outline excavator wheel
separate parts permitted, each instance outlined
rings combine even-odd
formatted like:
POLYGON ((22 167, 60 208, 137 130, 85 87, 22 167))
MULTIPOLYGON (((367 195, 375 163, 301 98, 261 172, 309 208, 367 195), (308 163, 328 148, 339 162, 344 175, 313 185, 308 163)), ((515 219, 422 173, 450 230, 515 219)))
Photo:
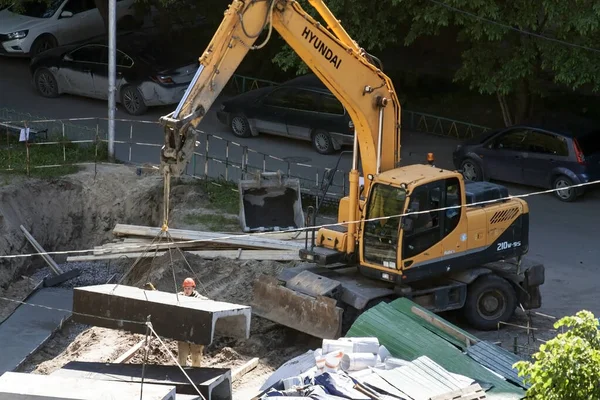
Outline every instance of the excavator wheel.
POLYGON ((471 326, 480 330, 490 330, 497 329, 499 322, 507 322, 513 315, 517 305, 517 297, 514 289, 508 281, 501 277, 494 274, 487 274, 478 278, 468 287, 467 296, 464 308, 464 313, 465 317, 471 326))

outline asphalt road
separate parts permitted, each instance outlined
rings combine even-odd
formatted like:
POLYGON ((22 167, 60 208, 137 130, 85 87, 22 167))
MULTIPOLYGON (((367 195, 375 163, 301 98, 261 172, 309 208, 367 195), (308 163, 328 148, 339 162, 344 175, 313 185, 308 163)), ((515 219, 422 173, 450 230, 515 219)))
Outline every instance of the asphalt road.
MULTIPOLYGON (((566 204, 558 201, 551 195, 541 195, 528 198, 531 213, 530 226, 530 257, 543 261, 546 267, 546 283, 542 286, 543 304, 541 312, 557 316, 572 314, 581 309, 587 309, 600 316, 600 293, 597 288, 597 271, 600 267, 600 247, 598 243, 600 235, 600 196, 597 190, 576 203, 566 204)), ((32 89, 26 60, 0 59, 0 109, 8 108, 49 118, 106 117, 107 113, 105 102, 65 95, 55 99, 44 99, 32 89)), ((208 114, 199 127, 204 131, 247 146, 252 149, 281 158, 293 156, 296 161, 322 168, 335 166, 338 155, 323 156, 315 153, 307 143, 266 136, 244 140, 236 138, 222 125, 217 121, 214 111, 208 114)), ((403 132, 402 151, 404 163, 414 163, 424 160, 426 153, 433 150, 439 166, 451 169, 450 156, 455 142, 450 139, 415 133, 403 132)), ((116 140, 127 140, 133 126, 133 140, 159 144, 163 142, 160 128, 153 124, 118 122, 116 140)), ((133 152, 132 161, 158 163, 158 147, 136 147, 133 152)), ((162 115, 168 114, 174 107, 150 109, 148 114, 141 117, 133 117, 122 111, 117 111, 117 118, 156 121, 162 115)), ((224 158, 226 149, 224 142, 212 138, 209 142, 211 154, 224 158)), ((314 170, 293 165, 291 173, 313 180, 314 170)), ((537 189, 508 185, 511 194, 524 194, 537 189)), ((242 151, 231 144, 229 156, 232 160, 239 157, 242 151)), ((117 146, 117 157, 128 157, 128 146, 117 146)), ((262 165, 262 157, 255 154, 249 163, 258 167, 262 165)), ((343 158, 340 168, 348 170, 350 163, 350 156, 343 158)), ((214 173, 219 164, 213 162, 208 167, 214 173)), ((203 153, 205 144, 203 140, 197 150, 203 153)), ((199 161, 196 167, 199 173, 203 163, 199 161)), ((281 163, 281 169, 285 170, 285 163, 281 163)), ((219 173, 225 173, 222 165, 219 173)))

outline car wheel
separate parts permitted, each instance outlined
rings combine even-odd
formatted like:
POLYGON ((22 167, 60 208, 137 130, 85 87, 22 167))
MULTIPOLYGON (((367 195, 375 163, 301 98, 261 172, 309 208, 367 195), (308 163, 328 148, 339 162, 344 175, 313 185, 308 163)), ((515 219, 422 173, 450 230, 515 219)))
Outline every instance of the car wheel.
POLYGON ((488 274, 480 277, 473 282, 467 289, 467 296, 464 308, 464 314, 470 325, 479 330, 489 330, 496 329, 499 322, 507 322, 512 316, 517 306, 516 295, 515 291, 510 283, 505 279, 499 276, 492 274, 488 274))
POLYGON ((121 93, 121 102, 123 106, 128 113, 132 115, 142 115, 147 109, 142 96, 138 89, 132 86, 128 86, 123 89, 121 93))
POLYGON ((35 40, 30 50, 30 53, 32 57, 36 56, 41 53, 57 46, 57 41, 55 37, 50 35, 43 35, 35 40))
POLYGON ((236 114, 231 117, 230 126, 232 132, 236 137, 246 138, 251 136, 251 131, 249 122, 245 116, 241 114, 236 114))
POLYGON ((477 162, 472 159, 466 159, 461 163, 461 168, 463 176, 466 181, 479 181, 483 180, 483 176, 481 168, 477 163, 477 162))
POLYGON ((577 194, 576 189, 571 187, 574 183, 570 178, 564 175, 561 175, 556 178, 553 183, 553 189, 559 189, 554 192, 557 198, 562 201, 567 202, 572 202, 577 198, 577 194))
POLYGON ((333 142, 329 133, 325 131, 319 130, 312 135, 312 144, 315 150, 321 154, 331 154, 334 150, 333 142))
POLYGON ((54 76, 47 68, 41 68, 35 71, 34 78, 35 86, 38 91, 42 96, 50 98, 58 97, 59 93, 58 86, 57 82, 54 76))

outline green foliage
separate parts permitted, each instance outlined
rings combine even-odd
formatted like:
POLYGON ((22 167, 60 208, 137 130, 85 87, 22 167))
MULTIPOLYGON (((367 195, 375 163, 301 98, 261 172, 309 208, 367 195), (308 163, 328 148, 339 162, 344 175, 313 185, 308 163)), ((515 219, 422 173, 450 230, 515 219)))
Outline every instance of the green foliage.
POLYGON ((528 398, 535 400, 584 400, 600 398, 600 333, 598 329, 598 321, 590 311, 579 311, 575 316, 565 317, 555 323, 554 327, 558 329, 562 327, 571 328, 566 332, 558 335, 541 346, 538 352, 533 357, 535 362, 521 361, 514 365, 525 382, 531 385, 527 393, 528 398))
POLYGON ((412 20, 410 30, 405 39, 405 44, 412 44, 419 36, 440 34, 447 27, 458 27, 458 40, 464 43, 465 49, 462 54, 463 63, 456 75, 456 80, 467 82, 471 88, 485 94, 509 94, 515 92, 525 80, 529 92, 543 94, 548 81, 567 85, 574 89, 589 83, 594 91, 600 89, 600 69, 596 68, 600 59, 600 51, 587 50, 517 32, 510 27, 582 46, 600 48, 600 4, 593 0, 576 0, 572 1, 552 0, 533 1, 529 0, 500 1, 496 0, 444 0, 444 4, 471 14, 467 15, 432 2, 419 0, 393 0, 410 14, 412 20))
MULTIPOLYGON (((358 44, 369 52, 385 49, 386 46, 396 43, 400 39, 397 34, 401 21, 406 17, 400 7, 394 5, 395 0, 381 0, 374 3, 369 1, 355 0, 325 0, 327 6, 341 23, 343 27, 358 44)), ((284 44, 281 51, 272 60, 285 71, 290 70, 295 70, 297 74, 304 74, 310 70, 307 66, 288 45, 284 44)), ((319 22, 324 23, 314 8, 305 0, 298 0, 303 9, 319 22)))

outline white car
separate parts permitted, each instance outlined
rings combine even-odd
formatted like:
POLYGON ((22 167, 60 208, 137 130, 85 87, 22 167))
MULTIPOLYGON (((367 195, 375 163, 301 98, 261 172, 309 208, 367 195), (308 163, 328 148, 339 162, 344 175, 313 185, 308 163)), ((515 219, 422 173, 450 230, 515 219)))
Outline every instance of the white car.
MULTIPOLYGON (((105 33, 105 28, 103 20, 94 0, 51 0, 47 1, 27 0, 20 3, 20 7, 15 8, 14 4, 0 11, 0 55, 25 56, 34 56, 45 50, 58 46, 86 40, 105 33)), ((118 25, 127 28, 137 26, 137 20, 134 15, 133 4, 135 0, 117 0, 117 12, 116 17, 118 25)))

